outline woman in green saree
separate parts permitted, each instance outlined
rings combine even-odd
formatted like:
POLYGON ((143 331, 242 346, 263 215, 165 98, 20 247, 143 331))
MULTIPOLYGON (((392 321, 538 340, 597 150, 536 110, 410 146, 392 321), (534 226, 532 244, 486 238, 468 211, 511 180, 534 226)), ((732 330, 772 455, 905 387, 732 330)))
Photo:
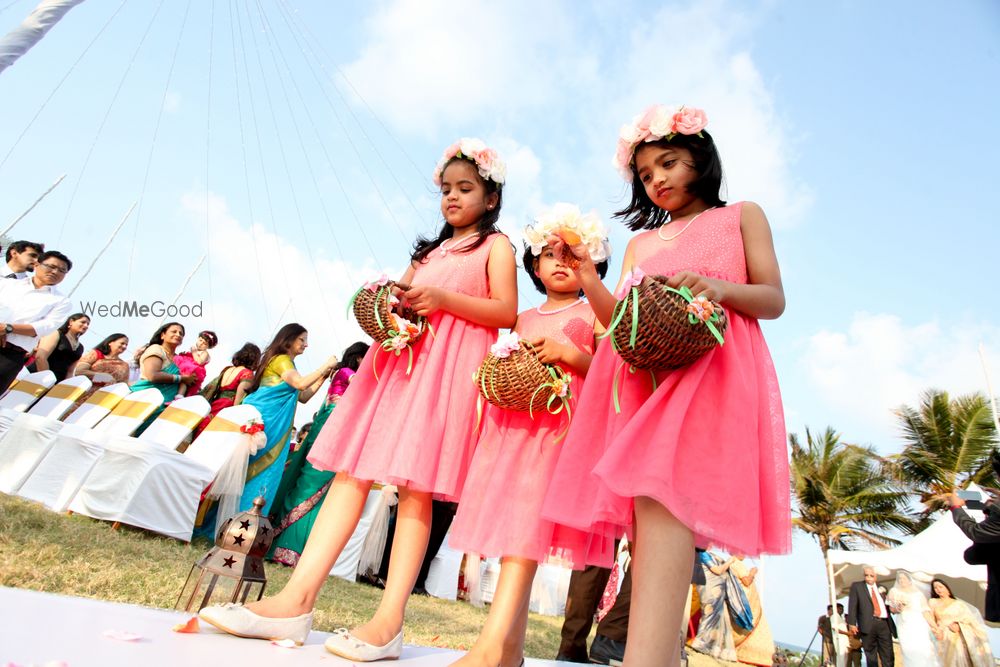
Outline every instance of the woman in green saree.
POLYGON ((344 351, 342 360, 331 378, 330 388, 323 406, 315 415, 308 435, 289 460, 272 507, 271 520, 279 532, 267 556, 269 560, 294 567, 297 563, 323 500, 334 477, 334 472, 318 470, 307 461, 312 445, 339 399, 347 389, 351 378, 357 370, 369 347, 368 343, 356 342, 344 351))
POLYGON ((182 342, 185 334, 184 326, 177 322, 168 322, 157 329, 139 358, 140 379, 130 387, 133 392, 151 388, 157 388, 163 397, 163 402, 143 423, 136 431, 135 435, 141 434, 177 395, 181 385, 195 381, 195 376, 182 374, 172 360, 177 348, 182 342))
POLYGON ((298 402, 305 403, 319 390, 329 373, 337 364, 336 356, 330 357, 324 365, 309 374, 301 375, 295 368, 294 359, 303 353, 308 346, 308 332, 300 324, 292 323, 282 327, 264 351, 248 396, 242 403, 254 406, 261 413, 267 443, 249 458, 245 487, 239 505, 239 511, 248 510, 257 496, 265 497, 264 515, 269 512, 278 489, 289 451, 289 435, 298 402))

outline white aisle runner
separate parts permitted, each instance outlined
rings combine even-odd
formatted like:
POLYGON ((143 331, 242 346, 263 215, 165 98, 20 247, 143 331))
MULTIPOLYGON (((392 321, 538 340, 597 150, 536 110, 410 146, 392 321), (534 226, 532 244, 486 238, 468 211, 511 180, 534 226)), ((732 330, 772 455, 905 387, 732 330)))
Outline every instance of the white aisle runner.
MULTIPOLYGON (((198 635, 172 632, 172 627, 191 617, 184 613, 109 602, 0 587, 0 665, 11 663, 21 666, 65 663, 65 667, 164 667, 214 665, 266 665, 270 667, 309 665, 356 665, 328 653, 322 645, 329 633, 312 632, 305 646, 291 649, 279 647, 267 641, 239 639, 220 633, 204 622, 198 635), (143 637, 140 641, 128 642, 104 636, 108 631, 129 633, 143 637)), ((460 657, 459 652, 433 648, 406 645, 398 663, 407 667, 444 667, 460 657)), ((569 663, 528 659, 527 667, 568 667, 569 663)))

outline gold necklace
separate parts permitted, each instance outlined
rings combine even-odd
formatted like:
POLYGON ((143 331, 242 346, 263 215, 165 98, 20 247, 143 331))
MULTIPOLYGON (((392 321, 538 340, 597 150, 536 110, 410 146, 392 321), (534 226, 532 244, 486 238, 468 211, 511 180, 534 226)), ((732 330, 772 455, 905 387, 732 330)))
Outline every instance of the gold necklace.
POLYGON ((670 241, 675 239, 685 232, 698 218, 702 214, 712 210, 717 207, 713 206, 700 212, 690 219, 686 225, 678 232, 668 237, 664 237, 662 233, 663 228, 672 221, 660 226, 657 230, 657 233, 660 239, 664 241, 670 241))

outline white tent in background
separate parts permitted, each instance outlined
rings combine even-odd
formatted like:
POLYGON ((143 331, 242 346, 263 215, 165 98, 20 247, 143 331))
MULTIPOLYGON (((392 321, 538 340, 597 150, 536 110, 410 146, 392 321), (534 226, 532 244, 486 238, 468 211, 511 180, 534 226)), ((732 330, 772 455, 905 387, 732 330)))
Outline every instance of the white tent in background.
MULTIPOLYGON (((938 515, 930 526, 898 547, 881 551, 828 551, 834 575, 834 583, 838 596, 846 595, 852 582, 863 580, 863 566, 875 567, 879 582, 889 588, 893 585, 897 569, 908 570, 918 580, 926 583, 937 577, 947 582, 956 596, 970 603, 981 611, 984 607, 987 572, 985 565, 969 565, 964 561, 963 553, 972 543, 954 522, 949 511, 938 515)), ((982 511, 968 510, 970 515, 979 522, 984 518, 982 511)))
POLYGON ((49 30, 69 11, 84 0, 42 0, 27 18, 16 28, 0 39, 0 72, 7 68, 42 39, 49 30))

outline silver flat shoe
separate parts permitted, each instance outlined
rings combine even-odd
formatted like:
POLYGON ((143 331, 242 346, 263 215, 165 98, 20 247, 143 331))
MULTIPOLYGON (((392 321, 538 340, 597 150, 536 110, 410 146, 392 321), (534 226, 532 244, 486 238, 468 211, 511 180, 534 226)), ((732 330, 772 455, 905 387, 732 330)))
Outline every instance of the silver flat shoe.
POLYGON ((401 631, 384 646, 375 646, 359 639, 346 628, 340 628, 325 641, 325 648, 330 652, 341 657, 357 662, 371 662, 383 660, 395 660, 401 656, 403 643, 403 632, 401 631))

